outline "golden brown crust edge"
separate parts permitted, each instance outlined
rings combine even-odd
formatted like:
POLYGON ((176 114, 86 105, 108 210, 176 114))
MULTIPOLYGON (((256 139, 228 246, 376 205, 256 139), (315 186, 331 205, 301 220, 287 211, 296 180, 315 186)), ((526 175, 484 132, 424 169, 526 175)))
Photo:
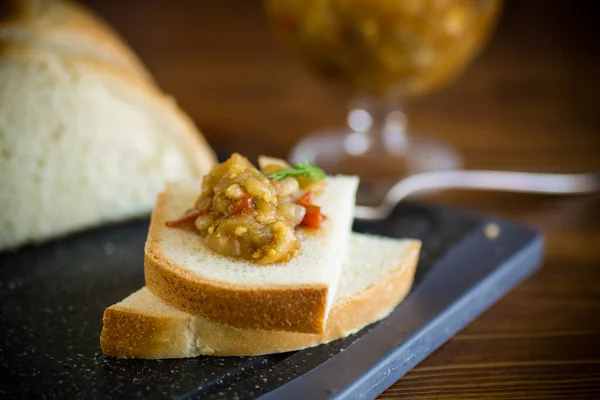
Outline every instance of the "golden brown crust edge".
POLYGON ((322 333, 325 327, 328 287, 324 285, 295 288, 275 287, 271 289, 242 287, 205 280, 172 263, 161 253, 159 244, 160 226, 165 220, 165 210, 169 196, 170 184, 166 190, 158 196, 157 202, 153 211, 146 245, 144 266, 146 286, 157 296, 165 302, 183 311, 223 324, 239 328, 314 333, 322 333))
POLYGON ((201 353, 206 355, 227 356, 251 356, 298 350, 326 343, 352 334, 375 322, 388 316, 410 291, 417 265, 420 243, 415 240, 406 256, 402 258, 397 268, 388 274, 386 278, 342 304, 335 304, 331 311, 325 332, 321 334, 313 334, 239 329, 191 316, 189 320, 176 319, 171 321, 148 314, 137 314, 132 311, 108 313, 119 306, 112 306, 105 312, 105 322, 102 335, 102 347, 105 354, 120 357, 153 358, 175 358, 190 357, 201 353), (189 326, 195 332, 196 352, 190 352, 189 344, 166 345, 164 338, 169 336, 172 341, 180 340, 174 332, 189 326), (140 330, 140 334, 123 336, 122 331, 140 330))
POLYGON ((171 316, 167 317, 149 314, 141 314, 127 308, 114 304, 105 310, 103 320, 103 327, 100 339, 102 351, 106 355, 122 358, 145 358, 150 359, 191 357, 200 354, 196 346, 190 346, 190 335, 194 335, 189 328, 193 316, 179 317, 171 316))

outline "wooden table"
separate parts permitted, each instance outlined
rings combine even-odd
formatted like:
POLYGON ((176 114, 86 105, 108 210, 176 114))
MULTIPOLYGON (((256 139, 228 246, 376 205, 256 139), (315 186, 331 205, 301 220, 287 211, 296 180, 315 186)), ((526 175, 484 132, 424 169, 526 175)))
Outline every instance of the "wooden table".
MULTIPOLYGON (((381 397, 425 399, 493 399, 600 398, 600 197, 566 198, 515 195, 450 193, 425 199, 435 203, 459 205, 512 218, 545 231, 547 243, 546 258, 543 268, 389 389, 381 397)), ((508 3, 497 34, 490 46, 462 78, 449 87, 416 103, 410 112, 412 128, 449 140, 464 153, 468 167, 481 168, 579 171, 600 170, 600 9, 596 1, 512 1, 508 3)), ((174 95, 195 120, 214 147, 241 151, 251 155, 265 153, 283 156, 306 133, 326 125, 342 124, 346 105, 318 86, 270 36, 259 2, 142 1, 89 0, 90 5, 117 27, 143 58, 164 89, 174 95)))

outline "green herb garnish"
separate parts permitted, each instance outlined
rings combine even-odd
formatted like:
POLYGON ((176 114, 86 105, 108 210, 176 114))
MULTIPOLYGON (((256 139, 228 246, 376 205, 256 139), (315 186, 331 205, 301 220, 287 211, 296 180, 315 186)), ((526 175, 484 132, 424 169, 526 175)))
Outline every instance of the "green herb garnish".
POLYGON ((288 177, 301 177, 309 179, 312 181, 316 181, 326 178, 326 173, 322 169, 314 165, 307 161, 308 162, 302 163, 295 163, 292 167, 288 168, 269 174, 268 173, 268 177, 273 180, 281 180, 288 177))

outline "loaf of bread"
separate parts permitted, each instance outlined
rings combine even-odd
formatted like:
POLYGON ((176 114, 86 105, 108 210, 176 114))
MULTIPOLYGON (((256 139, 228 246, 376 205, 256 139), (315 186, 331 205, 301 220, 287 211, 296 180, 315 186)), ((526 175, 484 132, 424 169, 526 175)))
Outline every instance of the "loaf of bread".
POLYGON ((292 351, 314 346, 350 335, 370 324, 388 316, 409 291, 414 277, 419 254, 420 242, 416 240, 402 240, 352 233, 347 247, 349 253, 343 268, 338 290, 324 332, 320 334, 299 333, 236 328, 191 315, 165 303, 146 288, 142 288, 122 301, 107 308, 105 312, 101 341, 102 350, 107 355, 125 358, 173 358, 192 357, 200 355, 233 356, 247 356, 292 351))
POLYGON ((23 48, 27 48, 35 52, 46 51, 64 56, 85 57, 111 66, 153 84, 153 80, 145 67, 138 58, 127 46, 114 30, 109 27, 93 13, 77 3, 68 1, 46 0, 8 0, 5 15, 1 15, 0 38, 5 45, 12 46, 18 45, 23 48))
POLYGON ((157 88, 144 66, 111 29, 82 6, 60 0, 12 0, 0 24, 0 210, 0 250, 49 239, 101 224, 122 220, 149 213, 166 180, 195 179, 206 173, 215 163, 214 154, 190 118, 183 113, 172 99, 157 88))
POLYGON ((320 333, 324 331, 329 310, 335 296, 353 220, 355 196, 359 178, 345 176, 327 177, 327 184, 323 192, 313 197, 314 204, 320 206, 327 219, 318 231, 299 232, 301 244, 299 254, 287 262, 265 266, 258 266, 251 262, 226 258, 207 248, 199 238, 197 233, 189 230, 169 228, 164 222, 176 219, 192 206, 200 191, 201 183, 196 181, 172 183, 160 194, 153 212, 145 252, 145 270, 146 286, 166 303, 195 315, 217 322, 242 328, 314 333, 320 333))

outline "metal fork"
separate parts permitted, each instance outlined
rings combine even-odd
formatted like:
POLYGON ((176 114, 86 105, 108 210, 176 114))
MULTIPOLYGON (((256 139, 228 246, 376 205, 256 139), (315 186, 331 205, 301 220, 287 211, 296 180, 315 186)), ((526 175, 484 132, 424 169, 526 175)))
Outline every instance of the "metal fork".
POLYGON ((420 192, 435 192, 450 189, 455 189, 516 192, 546 194, 581 194, 592 193, 600 191, 600 173, 562 174, 497 171, 474 170, 454 170, 450 171, 438 171, 415 174, 401 180, 389 189, 380 206, 363 206, 357 205, 355 211, 355 218, 362 220, 378 220, 385 219, 399 202, 408 196, 420 192))

